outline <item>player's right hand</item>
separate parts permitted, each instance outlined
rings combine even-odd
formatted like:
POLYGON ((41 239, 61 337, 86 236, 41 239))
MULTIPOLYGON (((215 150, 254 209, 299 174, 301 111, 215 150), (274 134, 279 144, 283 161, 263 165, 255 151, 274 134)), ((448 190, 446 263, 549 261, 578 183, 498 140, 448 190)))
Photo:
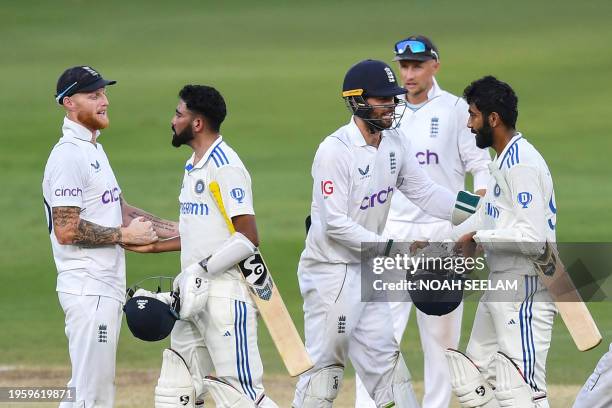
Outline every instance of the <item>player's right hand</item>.
POLYGON ((121 228, 122 236, 121 243, 125 245, 144 245, 156 242, 158 238, 151 222, 146 220, 142 217, 138 217, 133 219, 127 227, 121 228))

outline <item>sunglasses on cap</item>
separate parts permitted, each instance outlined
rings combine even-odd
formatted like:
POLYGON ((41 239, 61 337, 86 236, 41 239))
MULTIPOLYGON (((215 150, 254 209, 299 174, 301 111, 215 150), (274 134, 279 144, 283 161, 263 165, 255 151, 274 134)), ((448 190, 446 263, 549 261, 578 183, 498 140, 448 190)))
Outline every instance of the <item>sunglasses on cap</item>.
MULTIPOLYGON (((395 54, 400 55, 405 53, 408 48, 412 54, 416 54, 423 53, 428 51, 427 46, 423 41, 417 40, 404 40, 395 44, 395 54)), ((430 49, 429 52, 431 56, 437 60, 438 56, 436 52, 432 49, 430 49)))

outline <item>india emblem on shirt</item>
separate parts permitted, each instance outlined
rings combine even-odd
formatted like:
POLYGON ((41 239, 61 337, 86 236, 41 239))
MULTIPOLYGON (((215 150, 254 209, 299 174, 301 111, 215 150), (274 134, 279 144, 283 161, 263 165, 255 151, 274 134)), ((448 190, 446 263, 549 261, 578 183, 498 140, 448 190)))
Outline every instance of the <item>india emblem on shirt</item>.
POLYGON ((202 180, 198 180, 195 185, 195 187, 194 189, 196 194, 200 194, 204 191, 205 187, 204 181, 202 180))

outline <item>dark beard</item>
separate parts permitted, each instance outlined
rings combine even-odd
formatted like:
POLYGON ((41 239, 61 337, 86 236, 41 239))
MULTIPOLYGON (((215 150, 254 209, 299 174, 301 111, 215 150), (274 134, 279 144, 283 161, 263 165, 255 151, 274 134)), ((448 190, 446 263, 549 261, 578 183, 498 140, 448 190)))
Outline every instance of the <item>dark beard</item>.
POLYGON ((177 134, 173 126, 172 128, 173 134, 172 141, 172 145, 177 148, 184 144, 186 144, 192 140, 194 139, 193 131, 192 130, 190 126, 185 129, 179 134, 177 134))
POLYGON ((492 146, 493 142, 493 130, 487 122, 485 121, 481 129, 476 131, 476 144, 478 148, 484 149, 492 146))

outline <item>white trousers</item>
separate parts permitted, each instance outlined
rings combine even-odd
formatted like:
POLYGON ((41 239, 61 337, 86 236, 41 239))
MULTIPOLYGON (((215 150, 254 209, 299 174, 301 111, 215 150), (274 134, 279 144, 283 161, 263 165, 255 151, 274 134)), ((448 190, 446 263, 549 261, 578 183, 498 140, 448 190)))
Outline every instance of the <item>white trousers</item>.
POLYGON ((117 300, 102 296, 95 296, 75 295, 58 292, 59 300, 65 315, 65 332, 68 339, 70 357, 72 369, 71 378, 66 386, 75 388, 76 402, 60 402, 60 408, 113 408, 115 392, 115 375, 116 353, 121 325, 122 311, 122 304, 117 300))
POLYGON ((575 402, 572 408, 603 408, 612 407, 612 344, 610 344, 610 349, 599 361, 594 371, 588 379, 579 393, 575 402))
POLYGON ((171 334, 171 348, 178 352, 186 361, 193 378, 197 397, 204 393, 202 379, 208 375, 214 375, 243 393, 253 400, 260 400, 264 394, 263 379, 263 368, 257 343, 257 310, 251 299, 246 296, 232 296, 236 291, 235 285, 244 285, 241 281, 231 282, 211 282, 209 297, 203 311, 189 319, 177 321, 171 334))
POLYGON ((301 375, 298 381, 293 403, 294 407, 301 407, 306 389, 312 375, 330 365, 345 365, 348 357, 362 379, 368 394, 372 396, 379 407, 394 400, 391 387, 393 370, 399 354, 399 346, 389 325, 390 319, 390 310, 387 302, 361 302, 361 269, 359 264, 330 264, 300 259, 298 270, 299 283, 304 302, 305 346, 314 363, 314 368, 301 375))
MULTIPOLYGON (((553 324, 556 308, 547 291, 539 281, 538 276, 523 276, 507 272, 502 274, 497 272, 489 275, 494 285, 497 280, 517 280, 518 288, 515 301, 511 302, 491 300, 492 292, 485 292, 478 305, 466 354, 476 365, 490 383, 495 384, 495 365, 492 358, 498 350, 503 352, 520 368, 534 395, 546 394, 546 360, 551 340, 553 324)), ((541 406, 549 406, 545 400, 541 406)))
MULTIPOLYGON (((451 399, 452 391, 450 383, 450 376, 444 352, 448 348, 457 348, 460 340, 463 303, 452 312, 444 316, 434 316, 426 314, 417 309, 416 314, 424 361, 424 381, 425 391, 422 403, 423 408, 448 408, 451 399)), ((441 241, 447 238, 452 228, 450 223, 446 221, 424 224, 418 224, 394 221, 396 222, 388 222, 385 228, 385 234, 402 241, 427 240, 432 242, 441 241)), ((412 306, 412 302, 390 302, 394 333, 396 341, 400 343, 409 319, 412 306)), ((356 408, 375 408, 374 402, 369 396, 359 376, 356 376, 356 408)))

